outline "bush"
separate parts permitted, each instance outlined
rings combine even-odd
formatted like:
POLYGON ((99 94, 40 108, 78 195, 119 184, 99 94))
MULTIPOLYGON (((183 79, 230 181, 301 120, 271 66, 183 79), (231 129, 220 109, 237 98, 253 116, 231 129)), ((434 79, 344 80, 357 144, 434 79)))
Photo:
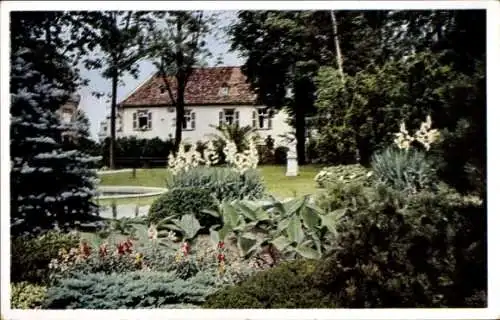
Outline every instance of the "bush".
POLYGON ((358 164, 352 165, 341 165, 323 168, 314 178, 320 188, 325 188, 328 184, 340 182, 347 183, 352 183, 350 182, 365 184, 365 185, 369 184, 370 179, 369 175, 369 171, 364 167, 358 164))
POLYGON ((190 188, 198 188, 208 190, 218 201, 242 199, 246 198, 251 199, 257 199, 262 197, 264 192, 264 187, 262 179, 256 170, 247 170, 243 175, 230 168, 210 167, 197 167, 190 170, 179 173, 168 180, 167 185, 167 189, 190 188))
POLYGON ((309 138, 306 144, 306 158, 308 163, 316 163, 320 162, 320 159, 318 149, 318 139, 314 138, 309 138))
POLYGON ((289 264, 262 272, 238 285, 223 290, 209 297, 204 306, 212 308, 279 308, 288 307, 311 308, 321 307, 356 308, 486 307, 486 213, 484 205, 477 198, 460 196, 455 191, 442 188, 438 193, 424 192, 414 195, 408 195, 380 185, 364 197, 369 200, 364 204, 343 209, 345 213, 339 221, 337 229, 337 248, 328 255, 324 261, 319 261, 310 269, 305 268, 298 271, 288 271, 289 264))
POLYGON ((11 284, 11 309, 35 309, 40 307, 42 303, 46 296, 47 288, 43 286, 36 285, 25 282, 11 284))
POLYGON ((199 305, 204 302, 206 296, 216 290, 214 278, 203 273, 199 273, 195 276, 186 280, 179 279, 174 272, 167 273, 149 272, 132 272, 107 275, 102 273, 92 274, 79 273, 74 275, 73 278, 63 280, 48 290, 46 299, 43 306, 48 309, 119 309, 142 308, 172 308, 179 304, 186 304, 199 305))
POLYGON ((264 139, 264 144, 258 145, 257 147, 259 155, 259 164, 274 164, 274 144, 275 142, 273 138, 269 135, 264 139))
POLYGON ((435 187, 438 180, 436 171, 432 162, 427 158, 425 153, 414 148, 403 150, 390 147, 383 151, 375 154, 372 159, 372 167, 375 180, 395 189, 410 193, 415 193, 419 191, 435 187))
POLYGON ((238 285, 223 289, 208 297, 206 302, 202 306, 206 308, 303 308, 336 307, 326 300, 322 292, 315 288, 309 286, 312 276, 318 267, 318 263, 314 261, 302 260, 292 261, 266 271, 260 272, 238 285))
MULTIPOLYGON (((173 140, 162 140, 158 138, 148 139, 139 139, 135 137, 123 137, 116 140, 115 149, 115 165, 117 168, 124 167, 165 167, 167 164, 167 158, 173 148, 173 140)), ((109 138, 106 138, 101 145, 101 153, 103 166, 109 164, 109 138)))
POLYGON ((358 182, 356 183, 340 182, 334 183, 330 183, 324 192, 318 193, 314 200, 317 206, 326 212, 332 212, 341 209, 341 210, 348 209, 359 210, 368 206, 373 196, 374 191, 372 187, 369 187, 358 182))
POLYGON ((485 207, 475 200, 462 197, 454 192, 441 190, 437 194, 429 192, 408 196, 380 187, 369 206, 356 210, 348 210, 338 227, 340 249, 336 250, 317 272, 315 284, 330 295, 339 307, 350 308, 368 308, 465 307, 473 300, 477 307, 477 299, 472 298, 477 292, 486 290, 486 238, 485 207))
POLYGON ((193 214, 203 227, 208 227, 219 222, 220 220, 202 211, 205 209, 213 209, 216 205, 216 201, 209 190, 196 187, 185 187, 181 188, 173 189, 163 194, 153 202, 149 210, 148 217, 150 221, 155 223, 167 217, 180 217, 187 214, 193 214))
POLYGON ((52 231, 34 238, 26 236, 16 237, 11 240, 11 282, 19 282, 26 281, 32 283, 43 284, 48 282, 49 264, 52 258, 56 258, 60 250, 68 250, 78 245, 79 241, 78 235, 74 234, 69 234, 52 231))
POLYGON ((281 164, 286 164, 287 162, 287 157, 288 147, 280 146, 276 148, 274 152, 274 163, 278 165, 281 164))

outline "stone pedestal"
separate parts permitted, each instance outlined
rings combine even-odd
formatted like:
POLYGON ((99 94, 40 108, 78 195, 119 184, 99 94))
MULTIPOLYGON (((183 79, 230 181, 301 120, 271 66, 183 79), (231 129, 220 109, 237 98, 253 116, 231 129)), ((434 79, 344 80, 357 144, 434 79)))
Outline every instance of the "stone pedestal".
POLYGON ((287 167, 286 176, 297 176, 298 174, 298 166, 297 157, 289 157, 291 156, 287 157, 287 167))

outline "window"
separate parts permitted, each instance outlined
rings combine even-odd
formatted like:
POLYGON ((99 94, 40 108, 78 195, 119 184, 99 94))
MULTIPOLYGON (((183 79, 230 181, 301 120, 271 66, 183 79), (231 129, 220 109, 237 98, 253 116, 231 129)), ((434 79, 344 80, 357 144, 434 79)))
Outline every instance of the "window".
POLYGON ((233 125, 239 126, 239 112, 234 109, 224 109, 223 111, 219 112, 219 126, 221 126, 225 124, 228 125, 233 125))
POLYGON ((184 130, 194 130, 195 128, 195 113, 190 110, 185 110, 184 114, 183 129, 184 130))
POLYGON ((167 91, 165 86, 161 85, 159 89, 160 89, 160 95, 164 95, 167 91))
POLYGON ((253 111, 252 116, 252 126, 255 128, 262 130, 267 130, 272 129, 272 116, 270 110, 266 108, 259 108, 255 111, 253 111))
POLYGON ((220 94, 222 96, 228 96, 229 92, 229 88, 227 84, 223 84, 221 88, 220 89, 219 95, 220 94))
POLYGON ((151 130, 152 128, 152 114, 151 112, 146 110, 141 110, 143 111, 138 111, 134 113, 133 114, 133 129, 136 130, 151 130))

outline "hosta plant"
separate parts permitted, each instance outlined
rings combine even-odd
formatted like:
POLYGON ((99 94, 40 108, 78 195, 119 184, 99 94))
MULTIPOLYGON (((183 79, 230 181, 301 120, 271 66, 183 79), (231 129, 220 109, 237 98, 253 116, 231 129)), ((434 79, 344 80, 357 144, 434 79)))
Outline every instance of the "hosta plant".
POLYGON ((235 237, 242 257, 249 257, 258 252, 263 246, 271 245, 277 249, 285 259, 299 257, 318 259, 333 246, 336 222, 343 213, 340 210, 327 214, 313 204, 309 196, 281 202, 273 198, 260 202, 244 201, 222 202, 218 211, 210 211, 211 214, 222 217, 223 226, 211 228, 211 236, 213 241, 223 241, 232 233, 235 237))

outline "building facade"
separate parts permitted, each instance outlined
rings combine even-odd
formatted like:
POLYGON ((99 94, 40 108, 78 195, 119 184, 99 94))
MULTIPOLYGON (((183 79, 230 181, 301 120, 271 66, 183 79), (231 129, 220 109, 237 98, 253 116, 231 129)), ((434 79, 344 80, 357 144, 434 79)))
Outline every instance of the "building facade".
MULTIPOLYGON (((262 105, 258 105, 255 93, 251 89, 239 67, 212 67, 194 69, 185 91, 185 110, 183 120, 182 137, 184 141, 191 143, 208 140, 210 135, 217 132, 214 127, 223 124, 235 124, 239 126, 250 126, 256 129, 257 133, 264 139, 270 136, 274 139, 276 146, 282 144, 280 136, 288 133, 293 130, 288 123, 288 116, 284 111, 274 112, 262 105)), ((149 139, 157 137, 164 140, 175 137, 176 123, 176 110, 164 81, 159 75, 154 75, 141 85, 119 104, 117 112, 116 137, 132 136, 149 139)), ((110 135, 109 117, 101 123, 99 136, 101 140, 110 135)), ((168 78, 170 88, 175 100, 176 84, 174 79, 168 78)))

